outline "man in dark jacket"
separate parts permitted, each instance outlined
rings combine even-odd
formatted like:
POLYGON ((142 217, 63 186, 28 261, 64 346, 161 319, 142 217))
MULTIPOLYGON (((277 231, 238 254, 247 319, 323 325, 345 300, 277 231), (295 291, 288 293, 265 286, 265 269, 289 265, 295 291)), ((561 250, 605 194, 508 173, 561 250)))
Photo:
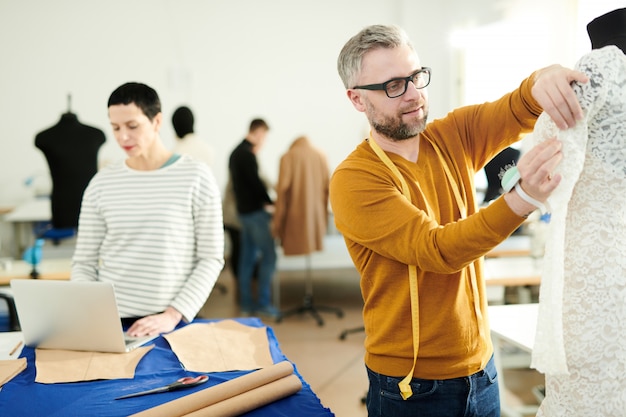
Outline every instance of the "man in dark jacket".
POLYGON ((238 215, 241 224, 240 241, 240 250, 238 272, 240 307, 242 316, 256 313, 278 319, 281 313, 271 304, 271 283, 276 267, 276 255, 275 244, 271 232, 271 214, 273 207, 273 202, 268 194, 266 186, 260 177, 256 154, 265 141, 269 127, 263 119, 254 119, 251 123, 247 137, 232 151, 229 162, 229 169, 232 180, 238 215), (253 300, 251 286, 253 271, 259 255, 258 283, 256 304, 253 300))

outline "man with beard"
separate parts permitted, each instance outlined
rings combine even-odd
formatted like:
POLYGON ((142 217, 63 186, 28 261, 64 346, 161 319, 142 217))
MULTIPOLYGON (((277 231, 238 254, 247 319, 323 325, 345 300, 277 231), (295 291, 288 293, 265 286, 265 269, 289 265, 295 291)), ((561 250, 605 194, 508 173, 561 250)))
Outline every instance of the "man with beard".
POLYGON ((531 131, 538 116, 544 109, 562 129, 572 125, 582 117, 582 110, 570 85, 572 81, 587 82, 585 74, 555 65, 535 72, 514 91, 492 103, 461 108, 427 125, 428 105, 427 87, 431 79, 431 69, 422 65, 406 34, 398 27, 377 25, 365 28, 346 43, 338 59, 338 70, 354 108, 366 114, 372 133, 337 168, 331 181, 330 196, 337 228, 343 235, 361 279, 367 370, 370 383, 367 404, 369 416, 500 416, 499 396, 487 315, 487 305, 481 258, 518 228, 529 214, 543 204, 562 178, 551 174, 561 159, 560 143, 553 138, 530 150, 518 163, 519 180, 510 182, 507 193, 479 212, 473 185, 474 175, 497 153, 519 139, 521 134, 531 131))

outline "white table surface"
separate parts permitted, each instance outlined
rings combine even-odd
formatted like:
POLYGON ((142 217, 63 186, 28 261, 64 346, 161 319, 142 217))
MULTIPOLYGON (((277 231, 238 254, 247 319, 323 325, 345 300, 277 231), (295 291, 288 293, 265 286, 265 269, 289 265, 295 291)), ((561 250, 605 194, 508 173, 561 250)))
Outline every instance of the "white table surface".
POLYGON ((15 207, 14 209, 4 216, 4 221, 15 223, 20 222, 28 222, 47 221, 51 219, 51 207, 49 198, 34 198, 36 199, 29 200, 15 207))
MULTIPOLYGON (((71 258, 60 258, 58 259, 45 259, 39 264, 37 269, 40 275, 40 279, 50 279, 67 280, 70 278, 71 270, 71 258)), ((32 269, 32 266, 24 261, 19 260, 17 261, 11 261, 9 270, 0 268, 0 285, 9 285, 10 279, 26 279, 30 278, 30 273, 32 269)))
POLYGON ((340 234, 330 234, 324 236, 323 245, 323 251, 317 252, 307 255, 285 256, 281 247, 277 247, 277 271, 305 270, 309 268, 314 269, 355 268, 345 244, 344 237, 340 234))
POLYGON ((530 356, 534 344, 538 304, 513 304, 509 305, 497 305, 488 307, 491 333, 494 349, 494 357, 500 380, 499 384, 502 415, 508 417, 522 417, 528 415, 535 415, 537 411, 537 405, 513 405, 508 403, 505 391, 506 382, 503 368, 508 367, 505 362, 515 363, 515 358, 504 359, 502 349, 502 343, 506 342, 521 349, 526 357, 522 361, 526 368, 530 363, 530 356))
POLYGON ((512 235, 506 239, 500 244, 490 251, 486 256, 487 257, 514 256, 526 256, 530 254, 531 238, 529 235, 512 235))
POLYGON ((23 347, 23 343, 14 351, 12 355, 8 354, 21 342, 23 342, 22 332, 0 332, 0 360, 17 359, 21 352, 23 347))
POLYGON ((11 251, 14 258, 19 258, 27 246, 31 244, 34 238, 34 234, 32 228, 32 223, 50 221, 52 216, 50 199, 46 197, 34 198, 20 204, 2 217, 2 221, 13 225, 13 247, 11 251))
POLYGON ((506 257, 488 258, 484 260, 484 274, 486 285, 502 285, 506 286, 527 285, 540 285, 542 267, 541 264, 542 260, 533 258, 529 256, 513 256, 511 257, 506 257))
POLYGON ((500 305, 488 306, 491 331, 501 338, 530 353, 534 345, 538 307, 537 303, 531 304, 522 304, 500 305))

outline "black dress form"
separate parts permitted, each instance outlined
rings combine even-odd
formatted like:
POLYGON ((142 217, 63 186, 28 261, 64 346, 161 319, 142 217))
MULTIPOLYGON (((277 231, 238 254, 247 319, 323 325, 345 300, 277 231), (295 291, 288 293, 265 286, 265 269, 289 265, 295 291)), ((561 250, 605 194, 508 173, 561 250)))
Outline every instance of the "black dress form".
POLYGON ((51 206, 52 216, 52 226, 57 229, 77 227, 83 192, 98 168, 97 157, 99 149, 105 141, 105 134, 99 129, 81 124, 75 114, 68 112, 63 115, 57 124, 37 134, 35 140, 35 146, 43 152, 48 163, 52 181, 51 206))
POLYGON ((517 149, 509 147, 504 149, 485 165, 484 170, 488 184, 483 203, 487 203, 497 198, 502 194, 501 181, 501 172, 506 171, 506 168, 516 164, 520 157, 521 152, 517 149))

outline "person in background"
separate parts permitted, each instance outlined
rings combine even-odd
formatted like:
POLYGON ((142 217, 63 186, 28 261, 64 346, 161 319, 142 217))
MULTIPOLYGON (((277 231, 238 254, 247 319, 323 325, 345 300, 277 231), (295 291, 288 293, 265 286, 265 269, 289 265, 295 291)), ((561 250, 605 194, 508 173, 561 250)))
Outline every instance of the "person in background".
POLYGON ((531 138, 539 144, 555 134, 563 145, 563 160, 556 170, 564 179, 549 199, 552 212, 547 234, 540 291, 536 334, 531 366, 545 374, 545 396, 537 415, 541 417, 626 416, 626 278, 626 223, 626 152, 626 7, 605 14, 591 21, 587 27, 593 50, 580 58, 575 68, 589 76, 590 83, 574 85, 574 90, 580 100, 585 116, 571 129, 559 130, 546 114, 540 116, 531 138))
MULTIPOLYGON (((206 163, 211 169, 213 163, 214 153, 213 149, 208 144, 195 134, 194 127, 195 120, 193 113, 189 107, 185 106, 181 106, 176 109, 172 116, 172 124, 175 131, 177 140, 173 150, 174 154, 187 155, 201 162, 206 163)), ((216 282, 215 287, 224 293, 228 290, 221 282, 216 282)))
POLYGON ((253 119, 250 124, 248 133, 244 139, 231 153, 229 161, 229 171, 233 187, 240 226, 240 251, 238 267, 239 293, 239 303, 242 315, 246 316, 255 313, 273 318, 279 318, 280 314, 277 308, 271 302, 271 284, 275 271, 277 258, 275 244, 270 228, 273 208, 273 202, 260 175, 256 154, 262 147, 266 139, 269 127, 263 119, 253 119), (252 298, 252 275, 259 256, 258 280, 256 300, 252 298))
POLYGON ((80 214, 76 247, 72 264, 71 279, 110 282, 114 284, 120 314, 131 336, 150 335, 172 331, 181 320, 191 321, 206 301, 224 264, 223 254, 224 238, 220 194, 215 179, 207 165, 184 155, 175 154, 164 147, 159 134, 163 119, 160 100, 155 90, 144 84, 131 82, 122 85, 113 91, 108 101, 108 113, 113 133, 120 147, 125 151, 127 158, 103 169, 94 176, 85 190, 80 214))
POLYGON ((560 143, 553 139, 536 146, 522 157, 517 166, 521 182, 479 212, 473 177, 493 156, 531 130, 542 109, 547 110, 559 125, 567 127, 582 117, 582 110, 569 83, 588 80, 584 74, 556 65, 537 71, 523 81, 518 89, 491 103, 456 109, 443 118, 427 124, 429 102, 427 90, 433 70, 423 65, 404 31, 394 26, 373 25, 365 28, 345 44, 338 57, 338 70, 350 100, 356 110, 365 113, 372 132, 336 169, 331 179, 330 198, 337 228, 343 235, 354 263, 361 276, 361 288, 364 301, 365 359, 369 381, 367 404, 369 416, 487 417, 500 415, 499 393, 487 314, 487 303, 481 258, 523 223, 526 217, 545 201, 561 180, 560 175, 550 175, 561 158, 560 143))
MULTIPOLYGON (((239 289, 239 282, 238 278, 239 274, 240 243, 241 239, 240 237, 241 223, 238 215, 235 196, 233 188, 232 179, 229 174, 223 197, 223 216, 224 228, 228 236, 230 245, 229 248, 229 265, 231 269, 234 280, 236 302, 238 305, 240 300, 239 289)), ((256 282, 258 275, 260 259, 257 259, 253 270, 252 281, 256 282)), ((262 177, 264 183, 269 185, 269 181, 262 177)))
POLYGON ((172 118, 172 124, 176 134, 177 140, 173 152, 179 154, 185 154, 205 163, 211 167, 213 163, 214 151, 210 146, 194 133, 194 116, 191 110, 185 106, 181 106, 174 111, 172 118))

